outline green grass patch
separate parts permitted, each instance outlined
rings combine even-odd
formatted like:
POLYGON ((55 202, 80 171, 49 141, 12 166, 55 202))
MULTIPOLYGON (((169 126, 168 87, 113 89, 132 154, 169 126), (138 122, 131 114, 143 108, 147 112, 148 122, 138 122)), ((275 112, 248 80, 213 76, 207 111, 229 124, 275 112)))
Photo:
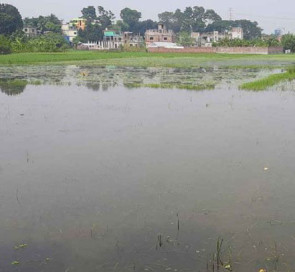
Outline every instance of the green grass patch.
POLYGON ((34 65, 38 64, 42 65, 46 64, 63 65, 82 65, 130 67, 158 67, 187 68, 218 65, 216 66, 238 67, 242 68, 246 66, 259 67, 269 67, 285 65, 291 65, 295 63, 295 55, 241 55, 219 54, 209 54, 177 53, 159 53, 137 52, 120 52, 82 51, 69 50, 65 52, 49 53, 18 53, 0 56, 0 65, 34 65))
POLYGON ((251 82, 245 83, 240 86, 240 89, 245 90, 261 91, 274 86, 284 81, 291 81, 295 79, 295 71, 294 69, 290 69, 286 71, 286 72, 278 74, 274 74, 262 79, 251 82))

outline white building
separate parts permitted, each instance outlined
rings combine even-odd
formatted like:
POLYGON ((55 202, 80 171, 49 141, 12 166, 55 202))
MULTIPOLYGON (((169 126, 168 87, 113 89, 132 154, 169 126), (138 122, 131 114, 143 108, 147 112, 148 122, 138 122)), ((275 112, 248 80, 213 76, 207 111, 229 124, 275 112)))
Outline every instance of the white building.
POLYGON ((244 37, 243 33, 243 29, 240 27, 235 27, 228 31, 221 33, 217 31, 209 32, 205 33, 193 32, 191 33, 191 37, 195 42, 197 46, 202 47, 212 47, 213 43, 216 43, 221 40, 226 39, 231 39, 229 40, 237 39, 241 39, 241 41, 244 37))
POLYGON ((234 27, 229 33, 231 34, 231 38, 234 39, 239 39, 243 40, 244 39, 244 35, 243 30, 241 27, 234 27))
POLYGON ((77 28, 68 23, 69 24, 63 24, 62 27, 62 32, 63 34, 69 42, 73 42, 74 38, 77 37, 78 33, 78 32, 77 28))
POLYGON ((28 26, 25 26, 23 29, 23 31, 27 37, 36 37, 39 33, 40 35, 40 33, 37 28, 28 26))

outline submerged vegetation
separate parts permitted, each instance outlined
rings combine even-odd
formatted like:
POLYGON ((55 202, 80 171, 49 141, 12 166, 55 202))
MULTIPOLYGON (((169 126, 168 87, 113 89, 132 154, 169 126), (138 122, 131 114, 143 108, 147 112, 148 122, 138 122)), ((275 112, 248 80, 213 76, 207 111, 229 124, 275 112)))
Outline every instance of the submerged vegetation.
POLYGON ((125 83, 124 86, 128 88, 145 88, 164 89, 177 89, 194 90, 198 91, 199 90, 211 90, 215 89, 215 85, 210 83, 206 84, 193 85, 191 84, 180 84, 160 83, 145 84, 137 83, 125 83))
POLYGON ((107 90, 116 86, 124 86, 127 88, 180 89, 195 91, 219 89, 228 86, 236 87, 243 82, 253 80, 253 78, 261 78, 269 75, 272 71, 257 69, 237 69, 233 75, 232 69, 207 67, 197 68, 173 68, 151 67, 147 68, 143 67, 119 67, 109 66, 105 67, 91 66, 75 66, 51 65, 49 66, 32 65, 28 66, 0 66, 0 79, 3 78, 2 89, 3 93, 9 84, 10 88, 20 80, 26 82, 30 85, 41 85, 45 84, 52 85, 70 85, 85 86, 89 89, 96 91, 103 90, 107 90))
POLYGON ((187 68, 183 67, 179 68, 166 67, 126 67, 86 65, 80 66, 49 65, 45 66, 37 65, 31 65, 29 66, 0 66, 0 90, 8 95, 16 95, 22 93, 27 85, 41 85, 45 84, 54 85, 70 85, 85 86, 89 89, 96 91, 103 90, 107 90, 115 86, 124 86, 128 88, 175 89, 192 90, 192 91, 209 90, 231 88, 246 90, 262 90, 275 85, 281 81, 294 79, 294 70, 288 70, 282 73, 277 72, 286 70, 262 69, 254 69, 250 68, 236 69, 234 73, 232 68, 224 67, 201 67, 187 68))
POLYGON ((270 87, 272 87, 278 84, 283 81, 291 81, 295 79, 295 69, 288 69, 287 71, 282 73, 276 74, 271 75, 265 78, 258 80, 242 84, 240 87, 240 89, 245 90, 249 90, 258 91, 265 90, 270 87))

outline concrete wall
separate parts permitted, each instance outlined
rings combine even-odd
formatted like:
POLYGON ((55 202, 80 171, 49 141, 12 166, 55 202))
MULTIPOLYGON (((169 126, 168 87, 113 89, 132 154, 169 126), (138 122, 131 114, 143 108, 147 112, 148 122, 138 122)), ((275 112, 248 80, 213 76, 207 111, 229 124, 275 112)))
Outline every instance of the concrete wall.
POLYGON ((162 48, 148 48, 148 52, 155 53, 217 53, 238 54, 258 54, 262 55, 273 54, 280 54, 284 53, 283 48, 281 47, 227 47, 207 47, 209 48, 203 47, 189 47, 187 48, 182 49, 162 48))

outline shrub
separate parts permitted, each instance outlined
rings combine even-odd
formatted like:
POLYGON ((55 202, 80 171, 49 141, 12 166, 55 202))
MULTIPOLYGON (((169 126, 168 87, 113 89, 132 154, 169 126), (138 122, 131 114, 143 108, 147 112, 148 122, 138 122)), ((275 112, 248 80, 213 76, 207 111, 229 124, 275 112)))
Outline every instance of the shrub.
POLYGON ((279 41, 274 38, 270 38, 265 40, 263 39, 246 40, 236 39, 231 40, 226 38, 226 39, 221 40, 218 42, 213 44, 213 46, 218 47, 216 46, 231 47, 262 47, 279 46, 281 45, 279 41))
POLYGON ((291 34, 287 34, 282 37, 282 44, 285 50, 291 50, 294 54, 295 50, 295 35, 291 34))
POLYGON ((49 34, 42 35, 32 38, 27 38, 23 36, 19 35, 15 37, 11 40, 11 47, 14 53, 15 52, 59 52, 64 51, 69 48, 69 44, 67 42, 61 34, 51 33, 47 33, 49 34))
POLYGON ((4 36, 2 35, 0 35, 0 54, 7 54, 11 53, 11 48, 9 40, 4 36))

